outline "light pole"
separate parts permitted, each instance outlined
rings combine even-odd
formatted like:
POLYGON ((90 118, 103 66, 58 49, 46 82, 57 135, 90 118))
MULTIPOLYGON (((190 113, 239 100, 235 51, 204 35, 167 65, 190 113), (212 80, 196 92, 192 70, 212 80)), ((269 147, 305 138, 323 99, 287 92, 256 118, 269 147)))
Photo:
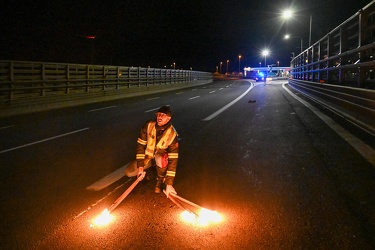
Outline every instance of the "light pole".
POLYGON ((228 75, 228 68, 229 60, 227 60, 226 63, 226 72, 228 75))
POLYGON ((240 72, 240 61, 242 56, 240 55, 238 56, 239 60, 239 74, 240 72))
POLYGON ((303 50, 303 41, 302 37, 298 36, 289 37, 291 36, 288 34, 287 33, 284 37, 284 39, 296 38, 300 38, 301 54, 303 50))
POLYGON ((219 72, 221 75, 222 63, 223 62, 220 62, 220 72, 219 72))
POLYGON ((90 63, 93 64, 94 64, 94 42, 96 38, 96 36, 88 35, 86 36, 85 37, 85 38, 91 40, 91 48, 90 59, 90 63))
POLYGON ((266 58, 269 54, 269 50, 268 49, 264 49, 262 52, 263 57, 264 55, 265 61, 265 67, 267 67, 266 60, 266 58))
POLYGON ((312 30, 312 15, 310 15, 310 19, 309 32, 309 48, 311 46, 311 42, 312 30))
MULTIPOLYGON (((293 11, 288 9, 289 10, 284 10, 282 14, 282 17, 286 20, 287 20, 293 17, 293 11)), ((312 16, 310 13, 309 26, 309 48, 311 45, 312 28, 312 16)), ((302 51, 302 48, 301 49, 302 51)))

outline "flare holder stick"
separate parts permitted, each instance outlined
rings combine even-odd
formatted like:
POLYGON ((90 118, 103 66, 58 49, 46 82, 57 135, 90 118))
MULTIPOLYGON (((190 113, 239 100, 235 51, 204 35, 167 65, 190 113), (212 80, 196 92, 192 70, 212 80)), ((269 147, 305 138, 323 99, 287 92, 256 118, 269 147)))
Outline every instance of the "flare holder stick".
POLYGON ((143 174, 136 179, 131 186, 129 186, 121 196, 117 198, 117 200, 112 204, 108 210, 110 212, 112 212, 127 196, 135 187, 144 177, 146 173, 147 172, 143 172, 143 174))

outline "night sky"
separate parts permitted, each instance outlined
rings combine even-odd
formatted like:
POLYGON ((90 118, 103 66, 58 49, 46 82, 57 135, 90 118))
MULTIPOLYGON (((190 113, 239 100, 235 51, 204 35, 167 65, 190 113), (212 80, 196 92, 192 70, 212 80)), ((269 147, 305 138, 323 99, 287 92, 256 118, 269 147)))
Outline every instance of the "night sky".
POLYGON ((251 0, 225 1, 199 0, 154 0, 112 1, 108 0, 64 1, 55 0, 43 1, 24 1, 14 0, 0 3, 0 26, 1 30, 0 43, 0 60, 16 60, 73 63, 132 66, 151 67, 156 68, 171 67, 174 61, 177 68, 214 72, 219 63, 223 62, 222 72, 226 72, 226 60, 230 60, 229 71, 238 71, 238 55, 241 54, 241 67, 248 66, 255 67, 265 60, 261 55, 261 50, 267 47, 271 53, 267 58, 267 64, 280 62, 280 66, 289 66, 291 52, 300 52, 300 39, 282 40, 287 30, 291 35, 303 37, 304 45, 308 45, 309 27, 309 15, 313 16, 312 29, 312 43, 319 39, 368 4, 371 0, 251 0), (293 6, 295 13, 294 18, 286 23, 279 15, 288 6, 293 6), (95 36, 95 39, 88 39, 87 36, 95 36))

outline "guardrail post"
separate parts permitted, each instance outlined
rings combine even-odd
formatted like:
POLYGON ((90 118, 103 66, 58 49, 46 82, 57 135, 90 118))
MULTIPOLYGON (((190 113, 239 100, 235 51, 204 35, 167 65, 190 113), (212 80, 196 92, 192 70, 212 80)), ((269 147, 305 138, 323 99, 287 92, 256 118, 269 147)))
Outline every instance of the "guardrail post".
POLYGON ((86 92, 89 92, 89 87, 90 81, 89 77, 90 79, 90 72, 89 74, 90 67, 88 64, 86 67, 86 80, 87 78, 86 85, 87 83, 86 88, 86 92))
POLYGON ((42 84, 41 95, 41 96, 45 96, 45 92, 44 83, 46 79, 45 78, 45 64, 43 63, 42 62, 41 67, 42 81, 41 86, 42 84))
POLYGON ((148 80, 149 82, 149 75, 148 77, 149 72, 149 68, 147 66, 146 71, 146 87, 148 87, 148 82, 149 84, 148 80))
POLYGON ((104 65, 102 68, 103 73, 102 71, 103 81, 102 90, 104 91, 106 88, 106 84, 105 86, 106 80, 106 74, 105 69, 106 69, 104 65))
POLYGON ((119 89, 120 88, 119 85, 120 72, 119 67, 116 67, 116 80, 117 84, 116 85, 116 89, 119 89))
POLYGON ((138 87, 142 86, 141 85, 141 78, 140 80, 141 74, 141 67, 139 67, 137 68, 138 78, 138 87))
POLYGON ((14 81, 14 62, 10 62, 9 67, 9 75, 10 73, 9 78, 10 78, 9 89, 9 94, 8 92, 9 104, 13 98, 12 84, 14 81))
POLYGON ((69 94, 70 90, 69 88, 70 78, 70 68, 68 63, 66 66, 66 78, 67 80, 66 85, 66 89, 65 93, 68 94, 69 94))

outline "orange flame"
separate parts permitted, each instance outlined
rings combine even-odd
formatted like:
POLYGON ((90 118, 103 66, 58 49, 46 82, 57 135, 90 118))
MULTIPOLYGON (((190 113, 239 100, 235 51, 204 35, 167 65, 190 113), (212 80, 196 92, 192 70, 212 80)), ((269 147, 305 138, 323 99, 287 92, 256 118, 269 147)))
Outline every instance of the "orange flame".
MULTIPOLYGON (((99 226, 99 227, 108 225, 113 219, 113 217, 108 210, 109 209, 105 209, 100 215, 93 220, 94 225, 99 226)), ((93 227, 92 223, 90 226, 91 227, 93 227)))
POLYGON ((181 215, 182 220, 189 223, 200 226, 207 226, 211 223, 217 223, 222 222, 223 218, 218 212, 209 210, 204 208, 203 207, 200 211, 198 216, 185 210, 181 215))

